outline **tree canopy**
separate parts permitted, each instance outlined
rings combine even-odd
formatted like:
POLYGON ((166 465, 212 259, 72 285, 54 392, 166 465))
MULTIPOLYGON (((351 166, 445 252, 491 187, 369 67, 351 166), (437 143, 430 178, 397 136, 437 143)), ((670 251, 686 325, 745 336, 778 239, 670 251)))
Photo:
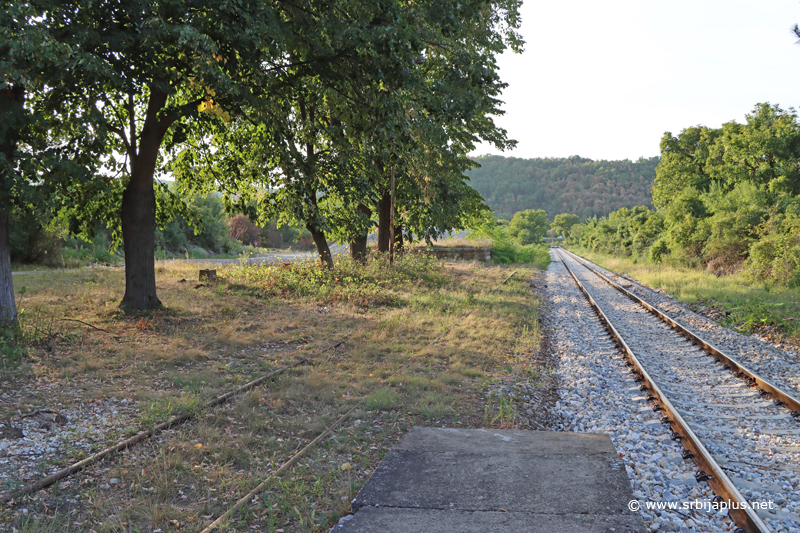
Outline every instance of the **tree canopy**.
POLYGON ((795 110, 761 102, 746 117, 746 123, 729 122, 716 129, 699 126, 687 128, 677 135, 666 132, 661 143, 662 152, 653 193, 654 212, 645 206, 618 210, 605 217, 590 219, 584 224, 573 227, 572 240, 594 249, 642 257, 654 261, 670 260, 693 266, 701 266, 719 275, 745 270, 753 279, 791 285, 800 285, 800 236, 797 232, 800 207, 800 124, 795 110))
MULTIPOLYGON (((162 0, 158 2, 79 0, 58 1, 4 1, 0 85, 2 172, 0 184, 0 231, 8 205, 24 203, 25 194, 36 193, 71 217, 71 231, 91 235, 98 220, 105 220, 126 252, 126 291, 120 306, 129 310, 158 307, 153 263, 154 230, 177 211, 189 216, 186 206, 154 178, 167 171, 175 172, 183 191, 222 190, 229 209, 241 208, 254 219, 304 223, 325 259, 325 232, 352 240, 364 237, 371 226, 378 225, 382 243, 387 232, 389 176, 392 169, 398 177, 397 228, 425 237, 456 227, 485 209, 478 195, 464 183, 463 173, 471 164, 466 155, 478 141, 489 141, 502 148, 513 144, 490 117, 500 113, 498 96, 505 85, 497 77, 495 57, 505 49, 520 50, 518 0, 475 0, 452 2, 309 2, 162 0)), ((2 260, 8 247, 0 235, 0 290, 12 286, 2 260)), ((0 305, 13 304, 13 293, 0 291, 0 305)))
POLYGON ((508 234, 517 244, 522 245, 536 244, 541 243, 548 229, 547 215, 544 210, 527 210, 516 213, 512 219, 508 226, 508 234))
POLYGON ((565 238, 569 236, 571 231, 572 227, 581 222, 581 218, 576 215, 567 213, 563 213, 555 216, 553 221, 551 224, 551 228, 556 232, 557 236, 561 236, 565 238))
MULTIPOLYGON (((473 165, 466 155, 479 140, 492 142, 502 149, 513 144, 502 129, 496 127, 489 115, 502 113, 497 98, 504 86, 496 75, 495 53, 508 47, 518 50, 520 43, 513 29, 517 23, 516 2, 500 3, 482 0, 469 3, 450 3, 443 12, 439 2, 368 4, 359 9, 369 11, 368 20, 394 20, 391 33, 383 23, 356 31, 359 19, 347 18, 336 22, 354 30, 342 32, 360 36, 341 43, 334 41, 308 42, 290 61, 305 66, 312 56, 336 56, 324 69, 268 94, 248 107, 244 115, 229 125, 218 122, 212 142, 203 139, 180 154, 173 169, 189 186, 218 187, 231 192, 227 197, 240 210, 251 204, 250 216, 265 219, 277 216, 285 223, 303 223, 312 234, 324 263, 332 265, 326 242, 328 236, 365 245, 367 232, 375 225, 379 232, 379 249, 388 249, 390 174, 396 174, 396 231, 418 238, 430 238, 459 227, 485 210, 479 195, 466 185, 463 172, 473 165)), ((287 68, 287 76, 292 77, 296 69, 287 68)))

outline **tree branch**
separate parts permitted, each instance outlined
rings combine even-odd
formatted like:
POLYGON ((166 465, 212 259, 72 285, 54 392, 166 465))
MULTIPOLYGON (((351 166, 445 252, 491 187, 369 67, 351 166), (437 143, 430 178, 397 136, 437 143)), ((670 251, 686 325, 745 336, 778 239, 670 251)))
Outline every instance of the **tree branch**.
POLYGON ((124 130, 124 120, 118 108, 113 101, 106 101, 106 104, 110 106, 113 109, 119 123, 120 123, 120 127, 113 127, 109 126, 108 129, 119 136, 122 140, 126 150, 126 152, 130 152, 131 146, 124 130))
POLYGON ((129 92, 128 97, 129 126, 130 130, 130 140, 135 154, 136 151, 136 138, 135 115, 135 110, 133 94, 129 92))
POLYGON ((203 97, 179 106, 170 111, 162 118, 158 121, 157 126, 160 135, 164 135, 171 125, 176 121, 198 107, 206 98, 203 97))

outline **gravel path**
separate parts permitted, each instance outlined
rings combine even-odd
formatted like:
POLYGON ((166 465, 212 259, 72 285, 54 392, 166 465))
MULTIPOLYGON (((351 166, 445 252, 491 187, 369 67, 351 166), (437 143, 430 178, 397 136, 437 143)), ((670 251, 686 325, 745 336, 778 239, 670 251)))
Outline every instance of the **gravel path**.
MULTIPOLYGON (((645 519, 651 531, 729 531, 735 529, 730 519, 706 505, 715 495, 705 483, 699 484, 694 479, 695 464, 681 459, 682 446, 670 440, 670 429, 662 423, 634 381, 619 352, 557 257, 546 274, 551 303, 550 327, 560 358, 559 376, 563 391, 556 411, 562 418, 561 428, 568 431, 608 432, 624 459, 645 519), (701 509, 646 510, 646 502, 667 502, 690 503, 697 500, 701 509)), ((800 531, 798 469, 780 467, 785 464, 798 465, 798 422, 790 417, 787 411, 763 400, 742 382, 709 362, 713 360, 673 333, 663 324, 594 275, 571 262, 578 278, 587 278, 586 286, 638 355, 656 381, 664 388, 674 403, 732 478, 749 501, 772 501, 775 508, 758 512, 775 531, 800 531), (702 399, 697 396, 697 382, 705 382, 702 399), (731 426, 732 420, 739 418, 741 425, 731 426)))

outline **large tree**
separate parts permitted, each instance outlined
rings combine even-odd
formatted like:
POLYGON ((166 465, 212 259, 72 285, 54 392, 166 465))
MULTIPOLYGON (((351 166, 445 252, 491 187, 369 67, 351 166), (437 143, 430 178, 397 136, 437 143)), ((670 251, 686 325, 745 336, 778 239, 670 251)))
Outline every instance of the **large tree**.
POLYGON ((679 191, 687 187, 694 187, 705 190, 711 183, 708 167, 709 153, 721 132, 704 126, 697 126, 684 129, 679 135, 674 136, 669 132, 665 133, 661 141, 661 159, 656 171, 656 178, 653 190, 653 202, 656 207, 661 208, 666 207, 674 198, 679 191))
POLYGON ((92 128, 91 112, 85 105, 76 107, 64 106, 57 97, 48 100, 59 103, 58 109, 49 106, 46 94, 61 93, 75 84, 74 73, 96 70, 97 66, 81 49, 71 47, 64 42, 64 34, 53 29, 46 19, 49 2, 2 1, 0 5, 0 322, 16 321, 16 312, 10 263, 9 232, 9 212, 13 209, 24 215, 37 210, 56 208, 70 186, 93 183, 99 162, 97 155, 106 140, 103 132, 92 128))
MULTIPOLYGON (((56 2, 38 0, 28 3, 12 2, 16 5, 34 5, 39 16, 28 16, 23 22, 82 59, 64 66, 59 77, 36 89, 38 109, 53 109, 60 117, 81 109, 97 135, 109 134, 102 146, 81 146, 104 161, 99 182, 67 188, 73 208, 73 229, 93 227, 99 215, 114 219, 120 224, 126 264, 126 290, 120 306, 126 309, 145 309, 161 306, 156 291, 153 258, 157 207, 153 181, 163 167, 168 148, 184 141, 187 133, 203 135, 201 124, 211 116, 228 118, 259 89, 263 90, 266 69, 283 61, 283 40, 286 14, 282 5, 259 1, 230 2, 222 0, 163 0, 156 2, 128 0, 71 0, 56 2)), ((51 131, 52 139, 67 144, 76 144, 75 131, 65 127, 51 131)))
MULTIPOLYGON (((392 126, 356 129, 357 134, 352 142, 356 153, 369 155, 362 158, 359 174, 369 194, 357 196, 349 203, 343 198, 335 206, 340 211, 349 212, 358 223, 341 225, 335 229, 338 238, 350 241, 353 254, 363 254, 369 219, 376 217, 378 251, 388 251, 390 230, 400 237, 404 231, 418 238, 435 238, 450 229, 463 227, 487 209, 479 195, 467 184, 464 172, 475 165, 467 156, 479 141, 491 142, 502 150, 515 144, 507 139, 505 131, 494 124, 491 116, 502 114, 498 97, 505 86, 497 76, 496 54, 508 48, 519 52, 522 44, 515 31, 519 22, 516 2, 475 1, 468 3, 451 3, 446 6, 420 3, 412 35, 423 44, 422 55, 409 63, 408 70, 414 74, 403 84, 383 96, 384 102, 379 108, 385 115, 380 119, 392 126), (390 210, 391 174, 396 182, 395 214, 390 210), (391 228, 392 214, 395 220, 395 228, 391 228)), ((356 187, 351 190, 361 191, 363 187, 356 187)))
POLYGON ((555 216, 553 221, 551 224, 551 229, 553 229, 557 235, 565 238, 569 238, 572 227, 581 222, 579 217, 576 215, 568 213, 562 213, 555 216))
POLYGON ((521 245, 525 245, 541 243, 548 228, 547 215, 545 211, 540 209, 536 211, 532 209, 518 212, 514 215, 508 227, 509 236, 516 242, 521 245))

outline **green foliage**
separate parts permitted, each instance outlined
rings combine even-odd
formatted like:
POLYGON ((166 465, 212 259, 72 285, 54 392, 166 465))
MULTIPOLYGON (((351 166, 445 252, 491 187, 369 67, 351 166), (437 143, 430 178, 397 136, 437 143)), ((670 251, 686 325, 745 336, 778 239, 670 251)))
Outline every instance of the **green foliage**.
POLYGON ((515 242, 522 246, 541 243, 548 228, 547 215, 544 210, 528 210, 515 213, 507 229, 509 237, 515 242))
POLYGON ((619 210, 599 219, 592 219, 573 227, 572 241, 590 250, 627 256, 654 262, 667 261, 693 267, 702 267, 718 276, 745 271, 751 280, 793 286, 800 284, 800 125, 794 109, 786 111, 771 104, 758 104, 743 125, 732 121, 715 130, 701 126, 684 129, 677 137, 667 132, 661 142, 662 152, 652 199, 659 210, 654 213, 643 207, 619 210))
POLYGON ((553 222, 551 223, 551 227, 555 232, 557 236, 561 236, 565 238, 569 237, 573 226, 580 223, 581 219, 577 215, 566 213, 555 215, 553 222))
POLYGON ((349 259, 341 259, 333 269, 324 268, 317 262, 292 263, 290 267, 257 265, 224 268, 221 274, 234 284, 245 287, 267 297, 301 296, 310 298, 321 303, 336 304, 348 304, 358 307, 391 306, 399 303, 393 289, 402 284, 417 283, 433 286, 445 284, 450 280, 442 269, 442 263, 428 254, 405 254, 395 258, 394 265, 390 265, 387 254, 377 254, 369 257, 365 264, 349 259))
POLYGON ((491 255, 494 262, 500 264, 511 264, 532 263, 537 267, 543 270, 547 268, 551 260, 548 246, 544 244, 519 245, 510 237, 507 224, 502 221, 485 221, 473 229, 469 236, 471 238, 491 239, 492 243, 492 250, 491 255))
POLYGON ((800 200, 795 199, 792 203, 786 206, 784 212, 773 212, 758 228, 758 239, 750 249, 747 265, 748 272, 755 280, 765 280, 778 284, 784 284, 794 287, 800 286, 800 200))
MULTIPOLYGON (((19 264, 41 264, 58 268, 78 267, 87 263, 117 263, 121 257, 113 252, 112 231, 98 223, 91 241, 78 237, 69 237, 65 219, 61 217, 47 219, 46 214, 39 217, 19 209, 13 211, 10 224, 11 256, 12 261, 19 264)), ((219 194, 207 194, 178 199, 191 213, 188 220, 182 216, 176 216, 155 230, 156 258, 183 257, 188 253, 192 257, 208 257, 219 254, 238 254, 244 249, 241 243, 229 235, 229 220, 219 194)), ((288 243, 300 241, 298 229, 286 227, 279 234, 279 241, 284 242, 281 233, 286 233, 288 243)))
POLYGON ((707 172, 705 162, 709 158, 710 148, 719 136, 719 131, 701 126, 684 129, 679 136, 675 137, 669 132, 664 133, 661 143, 661 159, 655 170, 656 178, 652 193, 654 205, 660 208, 667 206, 677 194, 690 187, 701 190, 707 188, 710 183, 710 178, 707 172))
POLYGON ((18 324, 4 321, 0 323, 0 372, 16 368, 27 353, 18 324))
POLYGON ((23 263, 28 264, 39 263, 51 266, 59 266, 60 257, 65 243, 64 241, 67 232, 63 221, 52 217, 48 212, 35 213, 26 209, 15 208, 11 210, 9 225, 10 255, 12 263, 23 263))
POLYGON ((55 266, 66 268, 79 266, 87 263, 117 263, 121 257, 111 252, 113 248, 111 233, 107 228, 100 228, 95 233, 94 237, 90 242, 78 237, 68 238, 65 243, 63 251, 59 259, 61 263, 55 266))
POLYGON ((576 156, 568 158, 523 159, 498 156, 482 156, 475 159, 480 166, 467 172, 471 184, 483 197, 496 215, 510 218, 510 214, 529 209, 543 209, 549 213, 573 213, 583 219, 595 216, 603 216, 616 209, 638 205, 650 205, 650 194, 659 158, 641 159, 637 161, 594 161, 576 156))
POLYGON ((643 206, 638 206, 631 209, 623 208, 599 219, 590 219, 585 224, 573 226, 573 237, 571 241, 576 242, 589 249, 609 253, 631 255, 634 251, 640 254, 645 252, 658 236, 661 226, 662 217, 658 214, 643 206))
POLYGON ((160 228, 156 228, 155 237, 156 249, 166 256, 182 255, 186 253, 195 256, 199 254, 203 255, 239 253, 243 248, 240 242, 230 236, 227 216, 225 211, 225 207, 219 195, 213 194, 202 195, 198 194, 183 200, 196 219, 191 225, 183 216, 175 217, 160 228))

